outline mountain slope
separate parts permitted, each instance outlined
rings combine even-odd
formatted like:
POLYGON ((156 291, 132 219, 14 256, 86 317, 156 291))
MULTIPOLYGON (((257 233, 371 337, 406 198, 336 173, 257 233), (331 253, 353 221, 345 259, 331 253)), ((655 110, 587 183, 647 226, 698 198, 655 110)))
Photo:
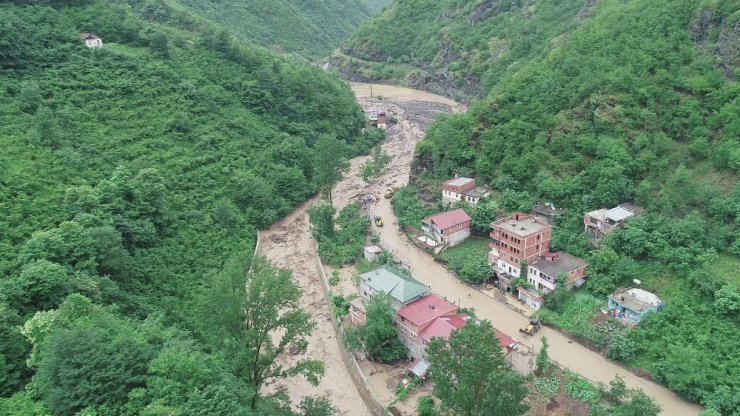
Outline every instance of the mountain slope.
MULTIPOLYGON (((216 411, 222 400, 210 401, 210 395, 237 395, 239 404, 251 395, 248 385, 227 374, 234 366, 217 348, 195 335, 202 324, 193 309, 196 299, 228 260, 238 280, 253 251, 257 228, 268 225, 316 192, 313 145, 321 135, 334 136, 354 154, 370 149, 368 139, 359 133, 365 119, 349 88, 340 80, 307 64, 267 53, 263 48, 236 40, 206 21, 156 0, 80 0, 60 2, 4 2, 0 7, 0 148, 0 300, 0 395, 6 396, 23 388, 34 370, 26 366, 29 345, 18 327, 40 310, 50 317, 68 295, 81 294, 98 304, 116 306, 106 310, 126 328, 155 325, 123 334, 148 332, 154 345, 126 340, 142 350, 142 360, 165 343, 174 351, 193 351, 193 361, 214 364, 212 375, 219 374, 205 391, 179 390, 159 399, 141 390, 128 411, 138 415, 144 406, 167 406, 169 414, 253 414, 241 403, 237 413, 216 411), (101 49, 88 49, 80 39, 81 32, 93 32, 104 40, 101 49)), ((110 402, 98 410, 107 414, 122 414, 121 403, 110 402)), ((149 381, 170 375, 164 365, 146 375, 149 381)), ((123 388, 144 388, 141 373, 123 388)), ((71 304, 88 304, 78 296, 71 304)), ((96 342, 107 337, 93 332, 96 342)), ((102 395, 89 400, 106 401, 102 395)))
POLYGON ((311 58, 321 57, 339 45, 342 39, 356 28, 359 23, 379 11, 388 2, 384 0, 311 0, 307 1, 291 0, 287 1, 243 0, 175 0, 181 5, 193 12, 217 22, 243 38, 257 43, 275 51, 295 53, 311 58))
MULTIPOLYGON (((592 0, 557 1, 549 0, 534 2, 519 0, 444 0, 440 1, 420 0, 400 0, 387 7, 384 12, 364 22, 342 44, 343 56, 336 56, 332 63, 348 77, 363 80, 384 80, 412 86, 465 100, 484 96, 506 75, 517 71, 533 59, 540 59, 567 40, 568 35, 600 8, 603 2, 592 0)), ((717 55, 727 74, 732 74, 731 68, 738 65, 738 35, 731 19, 722 19, 719 13, 706 13, 692 22, 692 31, 703 48, 709 47, 708 53, 717 55)), ((723 15, 731 15, 731 2, 718 2, 716 9, 723 15)))

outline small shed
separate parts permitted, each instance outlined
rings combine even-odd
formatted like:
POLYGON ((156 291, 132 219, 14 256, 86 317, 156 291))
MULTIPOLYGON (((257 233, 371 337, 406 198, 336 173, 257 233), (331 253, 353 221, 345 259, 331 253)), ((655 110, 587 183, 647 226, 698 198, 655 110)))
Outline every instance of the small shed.
POLYGON ((378 257, 378 255, 383 251, 380 247, 376 245, 372 245, 364 248, 364 256, 365 260, 370 261, 375 261, 378 257))

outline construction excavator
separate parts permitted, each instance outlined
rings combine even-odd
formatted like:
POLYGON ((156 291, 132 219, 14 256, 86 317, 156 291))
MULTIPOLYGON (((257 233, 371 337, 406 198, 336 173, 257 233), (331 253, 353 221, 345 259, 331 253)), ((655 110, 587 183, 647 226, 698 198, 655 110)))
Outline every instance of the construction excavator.
POLYGON ((520 328, 519 331, 527 335, 533 335, 537 332, 538 332, 540 328, 540 324, 539 320, 535 319, 530 319, 529 324, 528 326, 524 328, 520 328))

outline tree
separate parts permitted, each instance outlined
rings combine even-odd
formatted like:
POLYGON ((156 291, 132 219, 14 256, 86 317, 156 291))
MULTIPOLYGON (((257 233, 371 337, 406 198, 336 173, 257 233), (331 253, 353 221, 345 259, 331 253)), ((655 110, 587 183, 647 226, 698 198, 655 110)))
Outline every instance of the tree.
POLYGON ((20 87, 20 91, 19 98, 21 106, 21 110, 30 114, 34 114, 41 104, 42 98, 40 89, 37 83, 30 81, 24 81, 20 87))
POLYGON ((527 393, 523 378, 513 372, 505 362, 502 349, 490 323, 484 320, 478 324, 470 324, 452 333, 449 339, 434 338, 428 347, 428 358, 431 368, 431 376, 435 384, 433 393, 440 401, 443 408, 453 414, 469 416, 504 415, 520 415, 526 412, 529 407, 521 403, 527 393))
POLYGON ((308 344, 306 339, 317 325, 300 306, 301 290, 293 281, 290 270, 277 268, 263 257, 257 257, 252 264, 246 278, 246 293, 235 315, 234 311, 228 312, 231 317, 231 340, 227 340, 227 344, 236 366, 237 373, 246 380, 255 393, 252 399, 252 409, 256 408, 258 392, 266 380, 301 375, 311 384, 316 385, 324 372, 324 364, 317 360, 301 360, 291 367, 280 364, 276 359, 288 351, 300 353, 305 351, 308 344))
POLYGON ((655 403, 654 399, 648 396, 640 390, 635 390, 631 391, 631 397, 629 402, 616 406, 616 407, 611 414, 614 416, 657 416, 661 410, 660 406, 655 403))
POLYGON ((617 332, 612 335, 610 342, 610 346, 609 357, 618 360, 626 362, 632 360, 635 355, 636 347, 635 342, 622 332, 617 332))
POLYGON ((299 407, 301 411, 301 416, 332 416, 338 413, 338 409, 327 399, 322 397, 312 396, 306 396, 301 399, 299 407))
POLYGON ((544 336, 542 336, 541 339, 542 344, 540 350, 537 355, 536 360, 536 369, 539 374, 543 374, 548 368, 550 364, 548 350, 549 346, 547 338, 544 336))
POLYGON ((319 136, 314 146, 315 152, 315 180, 321 193, 329 199, 330 205, 332 202, 331 192, 334 185, 342 178, 343 174, 349 170, 350 166, 349 162, 346 158, 345 143, 337 139, 335 135, 323 134, 319 136))
POLYGON ((626 386, 622 377, 616 374, 615 377, 609 384, 610 387, 607 393, 607 397, 613 402, 618 403, 626 396, 628 392, 626 386))
POLYGON ((545 298, 545 306, 550 309, 558 312, 562 312, 563 308, 569 297, 570 293, 566 284, 568 278, 566 274, 562 274, 557 277, 557 281, 555 290, 547 294, 545 298))
POLYGON ((434 401, 431 396, 423 396, 419 398, 417 405, 417 412, 419 416, 437 416, 438 414, 434 401))
POLYGON ((405 347, 400 341, 396 332, 395 319, 396 315, 391 305, 387 295, 379 294, 373 297, 367 305, 366 320, 363 331, 363 337, 367 354, 370 359, 382 362, 393 362, 406 356, 407 352, 405 347))
POLYGON ((473 230, 486 235, 490 232, 491 229, 490 225, 496 218, 496 206, 494 202, 487 199, 482 199, 476 206, 472 216, 472 226, 473 230))
POLYGON ((311 206, 308 211, 310 223, 311 223, 314 237, 318 242, 323 237, 332 237, 335 233, 334 218, 336 211, 332 204, 320 203, 311 206))
POLYGON ((64 266, 45 260, 37 260, 24 266, 20 274, 12 279, 12 297, 15 303, 25 312, 31 312, 37 310, 48 310, 57 307, 71 291, 69 270, 64 266))

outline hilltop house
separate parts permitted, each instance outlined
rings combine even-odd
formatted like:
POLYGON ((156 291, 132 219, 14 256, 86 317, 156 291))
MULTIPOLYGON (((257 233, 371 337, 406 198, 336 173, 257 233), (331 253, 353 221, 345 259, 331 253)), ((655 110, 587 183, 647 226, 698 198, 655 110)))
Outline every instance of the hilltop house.
POLYGON ((584 215, 584 221, 585 231, 590 234, 593 239, 598 242, 607 234, 611 233, 617 228, 622 227, 626 221, 633 217, 642 213, 645 209, 630 203, 625 203, 610 209, 601 209, 589 212, 584 215))
POLYGON ((103 45, 102 39, 91 33, 85 32, 80 34, 80 39, 84 42, 87 47, 92 49, 97 48, 101 48, 103 45))
POLYGON ((469 318, 467 314, 456 314, 457 307, 453 304, 432 293, 408 304, 397 311, 396 323, 401 341, 408 349, 411 356, 416 359, 426 359, 426 347, 433 337, 448 337, 451 332, 464 326, 469 318))
POLYGON ((470 178, 456 176, 456 177, 447 181, 442 184, 442 198, 443 202, 448 204, 460 201, 464 201, 473 206, 477 205, 481 198, 490 196, 491 190, 486 187, 476 187, 474 179, 470 178))
POLYGON ((522 213, 514 213, 513 215, 496 221, 491 224, 492 230, 490 234, 492 240, 489 255, 489 263, 495 271, 501 288, 508 291, 511 287, 511 282, 519 276, 521 271, 521 262, 525 261, 531 263, 548 253, 551 239, 551 225, 537 217, 522 213))
POLYGON ((639 288, 621 288, 609 296, 608 304, 608 308, 613 314, 617 318, 623 319, 634 324, 639 323, 642 318, 649 313, 660 311, 663 306, 663 302, 659 297, 652 293, 639 288))
POLYGON ((544 299, 544 295, 554 290, 557 282, 557 278, 561 275, 567 275, 566 286, 570 288, 575 285, 578 286, 585 282, 586 275, 586 271, 588 264, 583 260, 567 253, 546 253, 541 257, 528 265, 527 280, 534 288, 528 288, 520 287, 518 290, 518 298, 526 303, 534 309, 538 309, 543 305, 544 299))
POLYGON ((461 208, 455 210, 441 213, 425 219, 422 222, 422 229, 426 234, 428 238, 432 240, 438 245, 442 244, 450 247, 458 244, 470 236, 470 228, 472 220, 461 208))

